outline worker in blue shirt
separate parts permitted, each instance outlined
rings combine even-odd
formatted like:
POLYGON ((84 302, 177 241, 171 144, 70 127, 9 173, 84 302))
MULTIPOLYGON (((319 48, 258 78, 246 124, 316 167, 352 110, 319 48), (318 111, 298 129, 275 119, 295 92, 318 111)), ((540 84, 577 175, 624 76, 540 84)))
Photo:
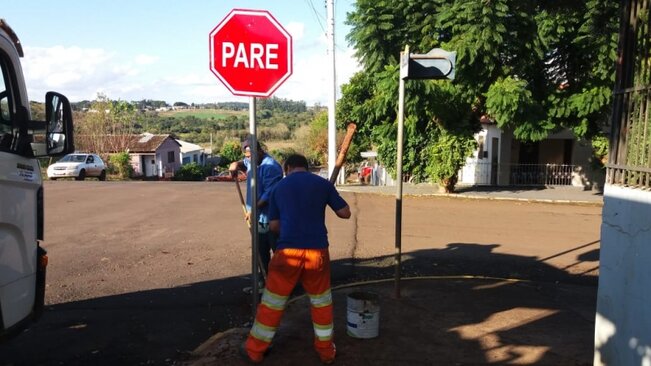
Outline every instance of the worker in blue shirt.
POLYGON ((284 163, 286 177, 277 184, 270 197, 269 208, 270 229, 279 233, 278 245, 270 264, 267 280, 260 304, 257 309, 256 318, 245 343, 241 349, 241 354, 246 360, 256 363, 262 362, 280 323, 281 317, 290 295, 296 284, 300 282, 310 299, 314 338, 313 345, 321 361, 326 364, 334 363, 336 349, 333 340, 334 330, 332 298, 330 284, 330 263, 327 229, 325 224, 326 206, 330 208, 339 218, 348 219, 351 215, 350 207, 328 180, 309 172, 306 157, 299 155, 290 155, 284 163))
POLYGON ((250 156, 251 156, 251 139, 250 137, 241 143, 245 159, 231 163, 229 169, 236 177, 238 170, 247 172, 247 184, 246 197, 247 219, 250 223, 257 222, 258 226, 258 244, 259 254, 266 273, 271 257, 271 252, 276 250, 276 241, 277 235, 269 230, 268 208, 269 196, 275 186, 283 177, 283 171, 281 165, 263 150, 259 142, 257 142, 257 157, 258 161, 256 189, 257 191, 257 200, 258 216, 257 220, 251 220, 250 216, 252 199, 251 182, 252 177, 250 156))

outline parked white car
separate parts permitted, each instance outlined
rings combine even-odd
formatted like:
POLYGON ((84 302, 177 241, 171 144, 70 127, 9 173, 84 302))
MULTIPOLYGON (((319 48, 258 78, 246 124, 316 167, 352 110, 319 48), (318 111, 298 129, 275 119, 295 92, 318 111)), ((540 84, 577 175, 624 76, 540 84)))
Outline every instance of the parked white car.
POLYGON ((47 175, 50 180, 55 180, 58 178, 65 178, 72 177, 78 180, 83 180, 87 177, 96 177, 103 182, 106 178, 106 166, 102 159, 97 154, 75 153, 65 156, 57 162, 49 166, 47 170, 47 175))

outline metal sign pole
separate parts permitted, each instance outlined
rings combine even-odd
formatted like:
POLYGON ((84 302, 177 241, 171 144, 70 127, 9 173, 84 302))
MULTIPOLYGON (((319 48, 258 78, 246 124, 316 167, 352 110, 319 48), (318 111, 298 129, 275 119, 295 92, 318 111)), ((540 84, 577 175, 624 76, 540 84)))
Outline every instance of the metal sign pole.
POLYGON ((258 174, 257 170, 259 157, 258 156, 255 114, 256 108, 256 101, 255 97, 250 97, 249 102, 250 141, 250 146, 251 156, 250 161, 251 167, 250 171, 251 177, 250 183, 251 205, 251 217, 250 221, 251 225, 252 245, 252 284, 252 309, 254 319, 256 314, 259 294, 258 283, 258 268, 257 264, 259 260, 258 241, 258 211, 257 204, 258 200, 257 191, 257 184, 258 174))
MULTIPOLYGON (((405 82, 402 76, 399 79, 399 96, 398 117, 396 171, 397 188, 396 195, 395 237, 395 297, 400 299, 401 260, 401 237, 402 209, 403 181, 402 176, 403 164, 403 140, 404 118, 404 108, 405 82)), ((409 49, 407 45, 405 49, 404 54, 409 58, 409 49)))
POLYGON ((455 72, 456 52, 450 52, 437 48, 431 50, 426 54, 410 54, 408 45, 400 55, 399 97, 398 116, 396 178, 397 180, 395 230, 395 294, 396 298, 400 298, 401 260, 402 198, 403 178, 402 180, 403 146, 404 112, 405 86, 404 84, 406 79, 448 79, 453 80, 455 76, 455 72))

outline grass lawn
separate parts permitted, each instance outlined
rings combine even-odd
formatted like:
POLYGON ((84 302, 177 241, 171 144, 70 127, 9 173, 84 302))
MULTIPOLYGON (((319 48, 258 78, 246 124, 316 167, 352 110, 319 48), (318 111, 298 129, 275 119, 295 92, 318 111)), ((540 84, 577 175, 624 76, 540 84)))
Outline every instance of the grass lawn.
POLYGON ((276 140, 274 141, 267 141, 265 142, 263 141, 267 148, 267 150, 271 151, 277 149, 288 148, 292 148, 296 150, 298 149, 298 145, 297 141, 291 140, 276 140))
POLYGON ((183 110, 161 112, 159 116, 168 117, 181 117, 194 116, 195 118, 208 120, 213 119, 224 119, 229 116, 235 115, 236 116, 247 116, 249 112, 245 111, 237 111, 217 109, 189 109, 183 110))

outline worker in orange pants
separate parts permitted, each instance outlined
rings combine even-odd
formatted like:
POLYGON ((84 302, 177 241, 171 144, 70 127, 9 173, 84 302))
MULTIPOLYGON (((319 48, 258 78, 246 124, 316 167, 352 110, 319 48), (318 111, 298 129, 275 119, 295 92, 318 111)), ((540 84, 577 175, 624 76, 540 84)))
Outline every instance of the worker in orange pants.
POLYGON ((276 250, 270 262, 266 285, 256 314, 256 318, 244 346, 245 356, 252 362, 261 362, 279 326, 283 311, 290 295, 299 280, 310 299, 314 336, 314 346, 322 362, 328 364, 334 362, 336 351, 333 339, 333 309, 330 285, 330 261, 328 249, 327 231, 325 225, 325 207, 329 206, 338 217, 346 219, 351 216, 350 208, 330 182, 308 171, 307 160, 301 154, 288 157, 284 165, 286 177, 278 183, 270 197, 269 206, 270 229, 279 233, 276 250))
POLYGON ((330 287, 330 269, 329 254, 327 249, 281 249, 275 253, 270 263, 268 278, 251 332, 246 344, 246 348, 250 355, 260 359, 268 347, 280 322, 285 305, 297 282, 300 281, 310 299, 313 325, 315 337, 314 346, 322 360, 334 360, 335 354, 335 346, 333 342, 333 308, 330 287))

